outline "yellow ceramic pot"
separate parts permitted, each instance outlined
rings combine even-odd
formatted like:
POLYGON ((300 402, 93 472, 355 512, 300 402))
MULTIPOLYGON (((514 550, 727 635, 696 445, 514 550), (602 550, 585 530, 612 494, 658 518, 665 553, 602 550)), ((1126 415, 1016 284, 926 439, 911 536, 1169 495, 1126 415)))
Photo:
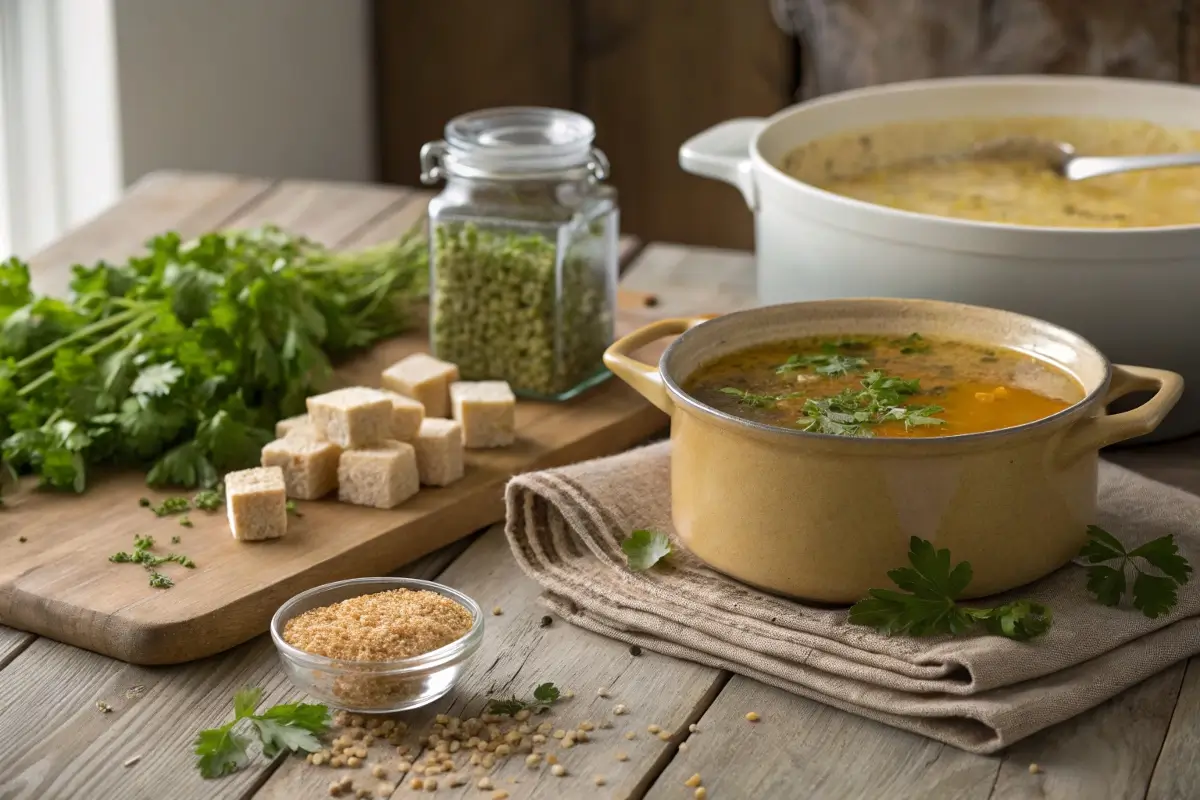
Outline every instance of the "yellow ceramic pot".
POLYGON ((972 598, 1010 589, 1046 575, 1074 557, 1084 543, 1086 526, 1095 521, 1099 448, 1153 431, 1180 398, 1184 380, 1174 372, 1113 364, 1081 336, 1047 322, 1000 310, 934 301, 891 299, 848 299, 766 306, 710 319, 670 319, 651 324, 614 343, 604 357, 612 371, 671 417, 672 516, 677 532, 690 551, 716 569, 749 584, 796 597, 835 603, 855 602, 870 588, 891 586, 885 572, 906 563, 909 537, 923 537, 973 565, 974 577, 967 594, 972 598), (907 335, 912 332, 1016 349, 1038 356, 1073 375, 1083 387, 1085 399, 1052 416, 1020 426, 990 432, 931 438, 848 438, 759 424, 713 409, 688 395, 680 388, 697 368, 724 354, 767 342, 826 335, 871 334, 907 335), (678 334, 655 368, 630 356, 651 341, 678 334), (1125 413, 1106 415, 1105 406, 1120 396, 1145 390, 1155 394, 1143 404, 1125 413))

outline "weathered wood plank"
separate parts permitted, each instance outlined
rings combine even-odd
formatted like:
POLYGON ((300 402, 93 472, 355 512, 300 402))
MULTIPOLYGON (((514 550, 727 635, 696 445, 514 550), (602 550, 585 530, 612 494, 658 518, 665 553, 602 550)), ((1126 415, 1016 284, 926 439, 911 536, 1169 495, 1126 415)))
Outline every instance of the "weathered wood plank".
POLYGON ((793 72, 791 42, 775 27, 766 4, 741 0, 709 0, 700 8, 688 0, 585 0, 579 3, 576 106, 597 123, 597 142, 613 164, 612 182, 620 192, 623 227, 644 239, 750 248, 753 241, 751 216, 740 194, 726 185, 687 174, 678 167, 678 147, 684 140, 709 126, 732 117, 770 115, 789 103, 793 72))
POLYGON ((378 186, 306 181, 282 181, 255 205, 229 223, 230 227, 246 228, 268 223, 274 223, 291 232, 304 235, 328 245, 347 245, 352 234, 388 220, 412 198, 407 190, 378 186))
MULTIPOLYGON (((117 797, 130 800, 159 800, 168 786, 171 800, 210 800, 246 797, 277 764, 257 757, 251 768, 219 781, 204 781, 196 770, 190 744, 198 730, 222 724, 230 718, 232 694, 245 685, 264 689, 264 706, 299 698, 297 690, 284 678, 270 637, 261 636, 224 654, 186 665, 163 668, 137 667, 42 638, 0 672, 0 751, 7 756, 0 765, 0 782, 5 800, 66 796, 117 797), (113 710, 102 714, 95 703, 103 701, 113 710), (141 758, 127 769, 122 765, 133 756, 141 758)), ((465 540, 438 551, 396 573, 433 579, 468 546, 465 540)))
MULTIPOLYGON (((585 719, 598 723, 607 717, 615 723, 614 728, 592 731, 592 741, 569 750, 556 745, 549 748, 569 770, 569 777, 552 777, 544 765, 536 772, 525 767, 523 755, 497 765, 490 776, 495 786, 522 798, 553 798, 591 796, 594 775, 605 776, 605 796, 625 797, 634 793, 649 769, 671 752, 686 730, 693 711, 720 678, 716 670, 650 653, 635 658, 626 646, 555 620, 549 627, 540 627, 544 611, 536 602, 538 587, 521 574, 511 555, 499 525, 478 540, 438 579, 470 595, 485 609, 502 608, 502 615, 487 617, 485 640, 456 690, 434 705, 400 716, 411 725, 408 744, 416 746, 418 733, 426 731, 437 713, 465 716, 479 713, 489 696, 528 695, 538 683, 550 681, 577 694, 537 720, 552 719, 556 727, 571 728, 585 719), (674 742, 663 742, 645 731, 652 722, 673 733, 674 742), (625 703, 631 712, 624 716, 610 716, 617 703, 625 703), (624 731, 637 732, 634 740, 624 739, 624 731), (599 697, 597 689, 608 689, 610 698, 599 697), (627 753, 628 761, 618 761, 617 753, 627 753)), ((284 763, 255 796, 257 800, 289 800, 323 793, 336 770, 314 768, 295 758, 284 763)), ((452 791, 444 775, 437 795, 480 797, 474 784, 452 791)), ((370 760, 397 761, 390 749, 376 744, 370 760)), ((356 781, 375 786, 363 770, 350 770, 356 781)), ((406 783, 395 796, 416 796, 406 783)))
POLYGON ((1144 796, 1175 706, 1184 670, 1182 662, 1088 712, 1016 743, 1005 752, 992 797, 998 800, 1021 800, 1032 796, 1065 800, 1082 797, 1117 800, 1144 796), (1029 768, 1032 763, 1038 764, 1040 772, 1031 775, 1029 768))
POLYGON ((739 797, 903 798, 987 798, 1000 760, 975 756, 911 733, 898 731, 736 675, 698 720, 698 731, 687 739, 687 751, 678 753, 652 787, 647 798, 675 798, 686 796, 685 780, 698 773, 712 798, 739 797), (753 724, 744 718, 750 710, 761 714, 761 720, 753 724))
POLYGON ((640 293, 646 310, 646 320, 667 316, 683 316, 722 312, 754 304, 756 296, 754 255, 745 252, 712 248, 691 248, 677 245, 651 244, 646 246, 622 280, 621 289, 629 294, 640 293))
POLYGON ((0 626, 0 669, 21 651, 24 647, 35 639, 35 635, 3 626, 0 626))
MULTIPOLYGON (((1200 769, 1192 755, 1200 738, 1200 659, 1194 658, 1187 662, 1182 684, 1164 739, 1158 739, 1162 746, 1156 753, 1148 796, 1157 800, 1191 797, 1200 792, 1200 769)), ((1200 492, 1200 436, 1158 445, 1116 450, 1106 454, 1109 459, 1148 476, 1194 493, 1200 492)), ((1181 666, 1167 672, 1178 677, 1181 666)), ((1200 21, 1193 16, 1193 25, 1200 21)))
POLYGON ((1157 759, 1147 795, 1147 800, 1176 800, 1180 798, 1200 797, 1200 764, 1195 757, 1200 747, 1200 660, 1193 658, 1188 663, 1167 734, 1157 755, 1157 759))
POLYGON ((45 293, 65 294, 70 277, 70 266, 77 263, 92 264, 100 260, 119 261, 138 251, 147 238, 173 229, 185 236, 194 236, 219 226, 234 213, 253 204, 270 188, 271 182, 263 179, 193 173, 159 172, 147 176, 133 186, 120 202, 72 231, 31 258, 30 262, 35 290, 45 293))

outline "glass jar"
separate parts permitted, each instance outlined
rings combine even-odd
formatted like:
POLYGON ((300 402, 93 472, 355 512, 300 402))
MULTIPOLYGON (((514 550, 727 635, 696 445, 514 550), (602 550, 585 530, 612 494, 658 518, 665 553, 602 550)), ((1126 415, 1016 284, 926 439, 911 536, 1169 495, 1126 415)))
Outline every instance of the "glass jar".
POLYGON ((445 188, 428 206, 431 275, 430 334, 433 354, 457 365, 463 380, 506 380, 519 397, 564 401, 609 376, 601 357, 613 338, 618 256, 618 209, 615 189, 603 183, 609 171, 606 157, 592 145, 595 125, 583 115, 563 110, 518 107, 484 110, 457 117, 446 125, 444 140, 427 143, 421 150, 422 181, 429 184, 445 179, 445 188))

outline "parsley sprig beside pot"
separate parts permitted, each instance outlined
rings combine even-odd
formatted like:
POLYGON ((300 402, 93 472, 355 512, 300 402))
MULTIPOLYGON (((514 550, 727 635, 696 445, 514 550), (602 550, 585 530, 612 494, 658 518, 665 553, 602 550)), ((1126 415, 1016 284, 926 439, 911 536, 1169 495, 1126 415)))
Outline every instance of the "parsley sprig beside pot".
POLYGON ((1047 606, 1029 600, 1019 600, 990 608, 972 608, 958 605, 957 601, 974 577, 971 566, 966 560, 952 566, 949 549, 938 550, 928 541, 912 536, 908 556, 911 567, 890 570, 887 575, 901 591, 885 589, 870 589, 867 597, 850 608, 849 621, 853 624, 868 626, 887 634, 898 634, 919 637, 934 635, 963 635, 981 626, 989 633, 1021 641, 1043 635, 1051 627, 1052 613, 1047 606))
POLYGON ((1088 540, 1078 557, 1092 565, 1087 568, 1087 588, 1102 605, 1117 606, 1129 588, 1133 606, 1149 618, 1154 619, 1167 613, 1177 604, 1179 587, 1187 583, 1193 570, 1186 558, 1181 555, 1172 535, 1157 538, 1130 551, 1115 537, 1094 524, 1087 529, 1088 540), (1126 574, 1127 566, 1136 573, 1132 586, 1127 588, 1126 574), (1116 562, 1115 566, 1104 565, 1104 562, 1116 562), (1163 573, 1159 575, 1152 574, 1151 569, 1163 573))
MULTIPOLYGON (((981 624, 988 633, 1024 641, 1046 633, 1053 617, 1050 608, 1030 600, 1019 600, 990 608, 970 608, 957 605, 957 600, 972 580, 972 567, 965 560, 952 567, 948 549, 936 550, 930 542, 912 536, 909 553, 911 567, 891 570, 887 573, 900 590, 873 589, 849 610, 849 621, 887 633, 914 636, 967 634, 981 624)), ((1115 607, 1128 592, 1134 607, 1152 620, 1170 612, 1178 603, 1178 588, 1187 583, 1194 569, 1179 551, 1173 535, 1162 536, 1129 551, 1115 536, 1095 525, 1087 527, 1088 540, 1078 556, 1092 566, 1087 567, 1087 588, 1101 604, 1115 607), (1131 588, 1126 582, 1127 567, 1137 573, 1131 588), (1117 562, 1114 567, 1103 562, 1117 562)))

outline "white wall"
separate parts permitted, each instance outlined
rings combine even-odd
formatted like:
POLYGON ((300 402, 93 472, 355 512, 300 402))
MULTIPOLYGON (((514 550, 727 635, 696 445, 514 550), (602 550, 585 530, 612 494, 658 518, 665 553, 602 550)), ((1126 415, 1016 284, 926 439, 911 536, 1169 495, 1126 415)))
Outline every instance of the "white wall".
POLYGON ((261 176, 365 181, 376 177, 369 0, 113 0, 124 180, 129 183, 156 169, 169 168, 215 171, 261 176))

